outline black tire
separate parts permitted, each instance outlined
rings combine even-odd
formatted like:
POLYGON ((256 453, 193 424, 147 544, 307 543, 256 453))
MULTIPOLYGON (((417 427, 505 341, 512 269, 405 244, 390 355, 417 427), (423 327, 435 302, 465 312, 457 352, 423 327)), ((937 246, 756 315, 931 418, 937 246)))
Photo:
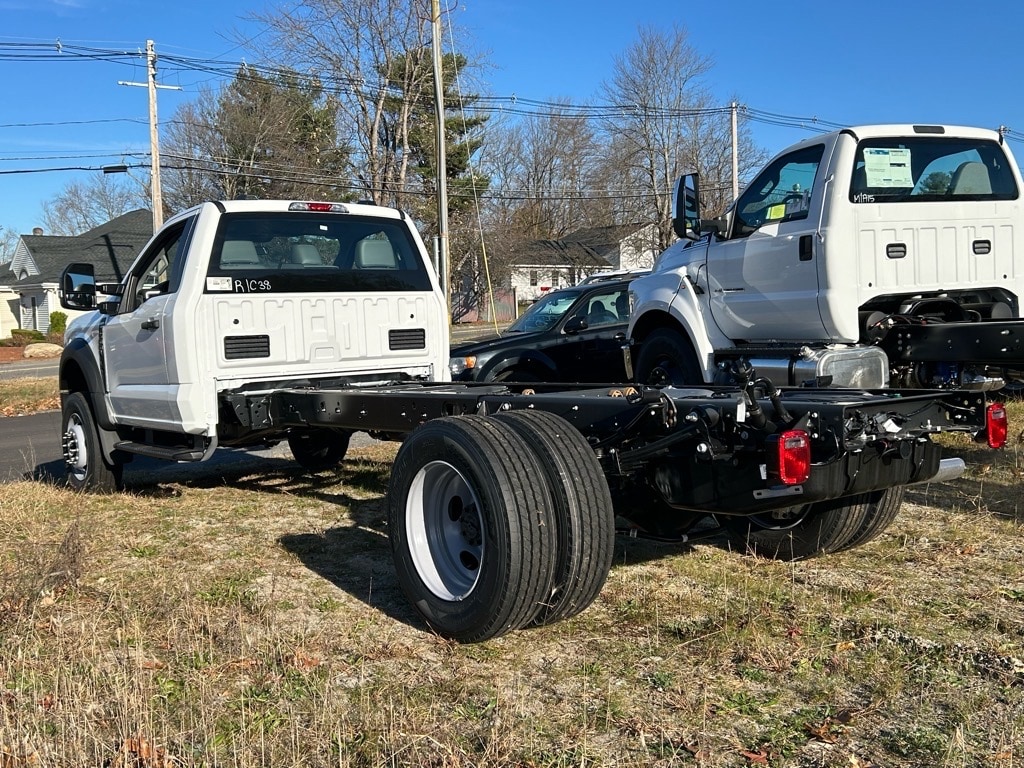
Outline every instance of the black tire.
POLYGON ((480 642, 522 627, 532 620, 551 592, 558 542, 554 506, 545 476, 533 451, 507 424, 480 415, 433 419, 411 432, 396 455, 388 491, 388 520, 390 540, 399 583, 411 603, 438 633, 462 642, 480 642))
POLYGON ((292 428, 288 434, 288 444, 295 460, 305 469, 316 472, 334 468, 340 464, 347 452, 351 436, 349 431, 320 428, 292 428))
POLYGON ((719 516, 719 520, 736 544, 749 553, 780 560, 799 560, 842 550, 864 525, 867 506, 865 502, 866 493, 860 495, 804 505, 746 517, 719 516))
POLYGON ((839 545, 839 549, 844 550, 860 546, 874 539, 887 529, 895 519, 900 510, 904 498, 905 486, 897 486, 885 490, 862 494, 863 499, 860 503, 864 505, 863 521, 857 531, 843 543, 839 545))
POLYGON ((689 339, 676 330, 664 328, 654 331, 642 341, 634 373, 634 379, 637 383, 655 386, 677 386, 700 385, 704 383, 697 358, 689 339))
POLYGON ((558 549, 551 593, 530 623, 537 626, 550 624, 579 614, 595 600, 604 585, 612 563, 615 537, 615 515, 609 490, 602 468, 591 447, 581 433, 562 417, 546 412, 527 410, 504 412, 494 417, 514 430, 531 446, 538 457, 553 498, 558 530, 558 549))
POLYGON ((118 462, 111 464, 104 459, 100 443, 98 429, 89 401, 82 392, 74 392, 64 398, 62 408, 62 445, 67 471, 67 484, 75 490, 105 493, 115 492, 121 488, 124 465, 118 462))

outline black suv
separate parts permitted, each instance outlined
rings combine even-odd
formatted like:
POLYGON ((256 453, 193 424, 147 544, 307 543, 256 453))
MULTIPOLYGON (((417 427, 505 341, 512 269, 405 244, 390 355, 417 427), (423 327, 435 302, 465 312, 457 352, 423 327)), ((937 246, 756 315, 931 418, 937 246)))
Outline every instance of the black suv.
POLYGON ((585 284, 550 292, 536 302, 499 336, 458 346, 451 350, 450 370, 454 381, 574 382, 595 383, 623 383, 627 381, 621 347, 625 340, 629 311, 628 287, 633 277, 585 284))

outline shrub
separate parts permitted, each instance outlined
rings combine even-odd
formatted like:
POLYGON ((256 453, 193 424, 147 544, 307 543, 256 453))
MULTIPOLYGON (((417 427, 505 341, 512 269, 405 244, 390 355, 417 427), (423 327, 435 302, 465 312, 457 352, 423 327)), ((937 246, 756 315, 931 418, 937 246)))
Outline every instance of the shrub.
POLYGON ((44 341, 45 337, 43 333, 37 330, 27 329, 12 329, 11 333, 11 337, 22 346, 35 342, 39 342, 44 341))
POLYGON ((67 314, 61 311, 55 311, 50 313, 49 320, 49 330, 50 334, 57 334, 62 336, 66 328, 68 318, 67 314))

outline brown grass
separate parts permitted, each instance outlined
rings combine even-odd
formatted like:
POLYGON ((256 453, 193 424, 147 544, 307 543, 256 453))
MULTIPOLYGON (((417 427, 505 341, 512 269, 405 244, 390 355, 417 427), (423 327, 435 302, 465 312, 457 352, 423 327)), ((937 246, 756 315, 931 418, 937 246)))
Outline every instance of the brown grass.
POLYGON ((459 646, 430 633, 400 593, 390 560, 382 500, 393 448, 356 451, 338 472, 310 475, 276 461, 254 474, 197 471, 187 484, 145 483, 113 496, 78 495, 46 484, 24 482, 0 486, 0 766, 538 766, 1017 766, 1024 760, 1024 511, 1018 509, 1019 441, 999 454, 971 448, 971 475, 948 485, 912 487, 900 517, 886 535, 858 550, 814 561, 784 564, 742 556, 717 539, 688 548, 622 540, 607 584, 596 604, 573 620, 474 646, 459 646))
POLYGON ((59 389, 56 376, 43 378, 22 378, 6 380, 0 380, 0 416, 17 416, 60 408, 59 389))

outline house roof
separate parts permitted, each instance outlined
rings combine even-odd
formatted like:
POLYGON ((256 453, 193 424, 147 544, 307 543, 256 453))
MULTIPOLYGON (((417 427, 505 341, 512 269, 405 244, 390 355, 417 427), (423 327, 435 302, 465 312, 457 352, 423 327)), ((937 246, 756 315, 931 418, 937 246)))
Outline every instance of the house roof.
POLYGON ((511 246, 509 252, 510 262, 521 266, 584 267, 608 268, 609 262, 598 253, 582 244, 560 240, 534 240, 532 241, 522 241, 511 246))
POLYGON ((118 281, 153 234, 151 211, 139 209, 124 214, 77 236, 22 235, 15 257, 9 265, 9 270, 0 270, 0 283, 14 286, 58 281, 64 268, 72 262, 87 262, 93 264, 97 281, 102 282, 118 281), (29 272, 27 276, 19 280, 17 275, 24 271, 29 272))
POLYGON ((520 266, 594 267, 604 269, 618 264, 618 252, 623 240, 651 225, 637 224, 621 225, 586 228, 572 232, 557 240, 535 240, 516 243, 510 249, 511 262, 520 266))

